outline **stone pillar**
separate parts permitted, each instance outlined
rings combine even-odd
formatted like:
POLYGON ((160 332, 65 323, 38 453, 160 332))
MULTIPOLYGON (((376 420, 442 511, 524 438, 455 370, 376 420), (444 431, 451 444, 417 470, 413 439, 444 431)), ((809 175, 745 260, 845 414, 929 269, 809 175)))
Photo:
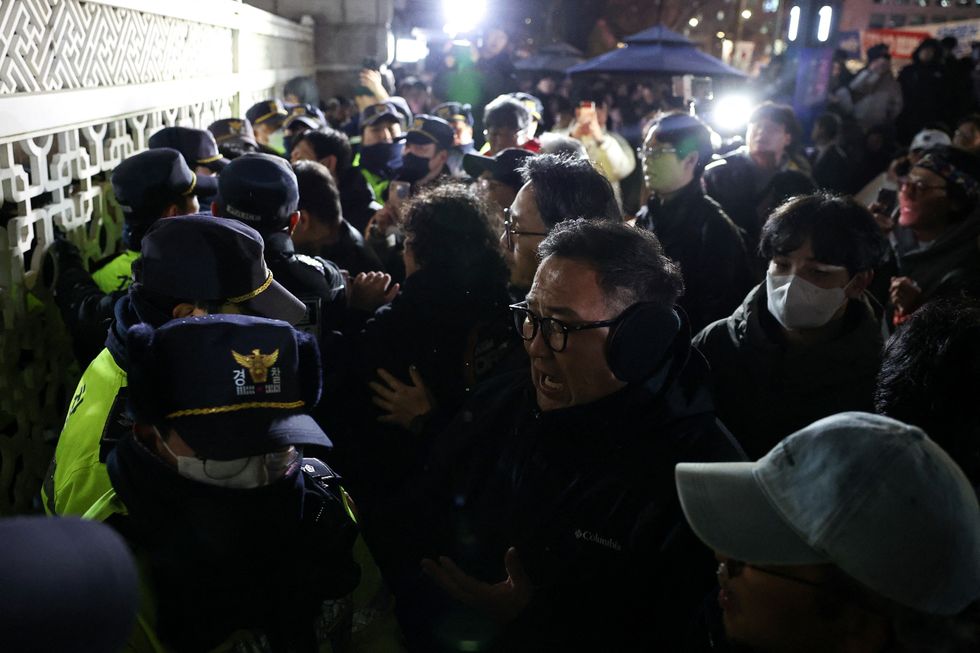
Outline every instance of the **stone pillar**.
POLYGON ((382 62, 388 58, 388 38, 393 12, 394 0, 246 0, 251 4, 293 20, 299 20, 304 16, 312 16, 315 26, 314 46, 317 81, 322 99, 339 94, 350 96, 357 81, 357 74, 364 59, 369 57, 382 62))

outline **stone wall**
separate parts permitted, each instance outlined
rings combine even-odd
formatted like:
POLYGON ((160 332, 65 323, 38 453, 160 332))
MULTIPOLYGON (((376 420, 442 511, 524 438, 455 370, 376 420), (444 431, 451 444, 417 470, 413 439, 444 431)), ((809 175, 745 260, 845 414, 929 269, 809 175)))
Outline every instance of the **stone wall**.
POLYGON ((117 250, 122 222, 107 179, 120 160, 145 148, 150 134, 164 126, 181 125, 203 128, 216 119, 241 115, 253 102, 278 94, 288 78, 314 72, 313 29, 232 0, 0 0, 0 261, 0 515, 31 510, 80 371, 72 360, 69 340, 52 301, 45 291, 49 268, 43 252, 58 231, 78 245, 88 261, 103 259, 117 250))

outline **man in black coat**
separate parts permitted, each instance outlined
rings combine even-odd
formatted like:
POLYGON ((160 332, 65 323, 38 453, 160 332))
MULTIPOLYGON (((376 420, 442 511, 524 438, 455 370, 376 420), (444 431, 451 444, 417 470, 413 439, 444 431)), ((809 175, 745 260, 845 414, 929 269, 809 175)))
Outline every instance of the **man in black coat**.
POLYGON ((652 194, 637 215, 636 225, 657 234, 667 256, 679 264, 686 289, 678 303, 687 312, 693 332, 731 313, 754 283, 741 232, 715 201, 704 194, 701 185, 701 176, 712 155, 713 149, 707 127, 695 117, 679 113, 664 116, 651 126, 640 150, 645 181, 652 194))
POLYGON ((672 466, 679 461, 737 460, 741 451, 716 419, 703 381, 705 362, 690 349, 688 323, 673 305, 683 285, 679 274, 651 234, 611 221, 570 220, 556 225, 540 248, 542 262, 526 301, 511 308, 531 362, 531 369, 504 376, 477 391, 435 444, 424 477, 412 483, 426 488, 426 496, 407 490, 403 518, 414 525, 412 540, 401 540, 402 575, 388 569, 399 593, 404 628, 419 650, 461 650, 446 645, 446 638, 492 645, 499 650, 672 650, 688 649, 693 615, 714 584, 710 574, 698 573, 700 559, 710 568, 710 552, 699 547, 684 523, 672 482, 672 466), (427 580, 432 580, 460 603, 453 602, 427 580), (419 556, 427 578, 417 577, 419 556))

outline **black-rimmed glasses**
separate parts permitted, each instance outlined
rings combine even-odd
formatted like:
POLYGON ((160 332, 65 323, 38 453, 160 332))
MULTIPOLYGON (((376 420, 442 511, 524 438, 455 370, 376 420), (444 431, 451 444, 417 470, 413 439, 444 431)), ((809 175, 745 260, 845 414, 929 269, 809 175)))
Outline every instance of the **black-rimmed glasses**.
POLYGON ((573 332, 613 326, 619 322, 622 316, 609 320, 598 321, 571 325, 554 318, 539 317, 530 311, 527 302, 522 302, 510 306, 514 320, 515 327, 523 340, 530 342, 535 338, 539 330, 548 348, 555 353, 560 353, 566 348, 568 333, 573 332))
POLYGON ((719 564, 716 574, 720 579, 724 577, 733 578, 737 577, 742 571, 746 567, 765 574, 807 586, 823 589, 827 589, 829 585, 801 578, 748 563, 734 559, 727 559, 719 564))
POLYGON ((504 229, 506 246, 509 251, 514 249, 514 242, 513 237, 522 235, 531 236, 539 236, 543 237, 549 234, 546 232, 541 232, 517 230, 513 228, 513 221, 509 208, 504 208, 504 229))

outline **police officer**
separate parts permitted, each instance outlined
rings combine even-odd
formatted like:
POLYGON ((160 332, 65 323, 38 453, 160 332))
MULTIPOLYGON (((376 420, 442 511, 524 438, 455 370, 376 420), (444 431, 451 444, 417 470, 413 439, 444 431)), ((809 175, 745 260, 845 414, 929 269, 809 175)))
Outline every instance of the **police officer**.
POLYGON ((285 150, 285 156, 289 158, 293 146, 301 135, 307 131, 323 129, 327 126, 326 118, 318 107, 308 104, 299 104, 289 107, 288 114, 283 123, 283 127, 285 134, 284 142, 285 150))
POLYGON ((451 172, 447 165, 448 158, 454 142, 455 134, 449 123, 441 118, 425 114, 420 114, 415 117, 411 128, 408 132, 405 141, 402 167, 397 174, 397 179, 405 181, 417 186, 428 184, 440 176, 450 176, 451 172))
POLYGON ((208 130, 213 134, 223 156, 230 160, 234 159, 244 154, 259 151, 259 146, 254 134, 252 126, 247 119, 235 118, 217 120, 208 126, 208 130))
POLYGON ((209 210, 210 204, 217 192, 217 175, 230 161, 219 152, 218 146, 212 133, 206 130, 177 126, 163 128, 152 135, 147 143, 150 149, 166 147, 179 151, 187 164, 197 176, 195 192, 199 199, 199 204, 209 210))
POLYGON ((391 100, 366 107, 360 115, 361 137, 360 152, 355 158, 354 165, 359 169, 374 193, 376 200, 383 204, 387 198, 387 192, 390 181, 401 167, 404 147, 402 140, 408 124, 404 114, 391 100))
POLYGON ((289 114, 281 100, 274 98, 255 103, 246 113, 246 119, 251 123, 260 152, 283 156, 285 152, 283 125, 284 120, 289 114))
POLYGON ((352 552, 358 533, 350 501, 332 470, 318 459, 306 457, 327 451, 331 442, 308 413, 320 396, 319 356, 314 339, 282 322, 241 315, 212 315, 174 320, 157 329, 141 323, 128 331, 130 362, 130 403, 135 419, 132 435, 121 440, 107 459, 111 487, 85 516, 106 522, 123 535, 137 557, 145 590, 153 599, 145 602, 128 648, 145 650, 204 651, 227 645, 221 650, 289 651, 338 650, 350 642, 354 610, 352 595, 362 574, 352 552))
POLYGON ((307 310, 298 327, 320 338, 330 331, 340 327, 346 308, 345 280, 337 266, 322 258, 297 254, 290 236, 299 219, 298 203, 299 199, 297 180, 288 163, 282 158, 264 154, 249 154, 233 161, 219 177, 219 197, 212 207, 214 214, 243 221, 257 230, 264 240, 266 261, 275 278, 306 304, 307 310))
POLYGON ((41 494, 48 513, 81 516, 110 486, 104 463, 115 444, 132 426, 125 410, 128 362, 125 332, 140 321, 157 327, 174 318, 220 312, 246 312, 297 323, 305 314, 305 306, 274 280, 263 259, 263 242, 257 232, 239 221, 194 214, 156 222, 142 242, 142 255, 134 267, 135 280, 128 293, 115 304, 115 318, 102 351, 85 371, 77 387, 41 494))
POLYGON ((114 169, 111 179, 114 195, 123 212, 124 221, 122 237, 123 252, 96 264, 92 273, 87 270, 77 247, 65 238, 58 238, 47 251, 53 260, 55 273, 52 288, 54 299, 68 331, 72 336, 74 354, 80 366, 85 367, 102 349, 116 300, 125 293, 130 282, 132 265, 139 255, 140 243, 144 233, 158 218, 195 213, 200 208, 194 192, 199 180, 176 149, 161 148, 141 152, 126 159, 114 169))
POLYGON ((454 131, 454 141, 447 163, 453 177, 466 179, 467 175, 463 168, 463 157, 467 154, 477 154, 473 139, 473 129, 474 119, 471 105, 457 102, 447 102, 434 107, 432 114, 448 122, 454 131))

